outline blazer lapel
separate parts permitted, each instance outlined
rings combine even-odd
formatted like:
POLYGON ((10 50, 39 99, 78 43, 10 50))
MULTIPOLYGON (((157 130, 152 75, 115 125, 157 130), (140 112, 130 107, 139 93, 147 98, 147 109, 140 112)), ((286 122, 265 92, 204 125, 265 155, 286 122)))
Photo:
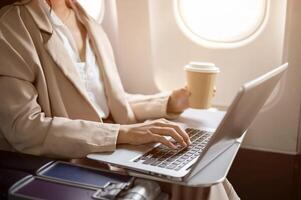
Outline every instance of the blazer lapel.
MULTIPOLYGON (((132 123, 136 122, 134 114, 127 100, 126 95, 119 77, 113 56, 111 47, 101 27, 88 16, 80 5, 74 0, 69 0, 70 5, 77 15, 78 19, 82 22, 86 29, 96 56, 97 60, 103 79, 109 108, 115 122, 123 124, 132 123)), ((80 78, 72 61, 64 47, 60 41, 58 35, 54 32, 50 21, 49 20, 47 15, 39 5, 39 0, 23 0, 25 3, 28 10, 32 16, 35 22, 42 32, 44 40, 45 48, 56 64, 77 89, 82 96, 87 100, 94 109, 96 114, 96 109, 90 101, 80 81, 80 78)))
POLYGON ((98 115, 95 107, 90 101, 87 94, 85 89, 80 81, 80 77, 76 69, 75 65, 72 61, 67 51, 63 45, 59 37, 53 30, 51 22, 49 20, 47 15, 40 6, 38 0, 27 1, 28 4, 26 6, 29 12, 32 16, 35 22, 42 32, 44 42, 44 46, 49 55, 51 56, 56 65, 60 68, 63 73, 72 83, 78 91, 89 104, 93 107, 98 118, 102 121, 98 115))
POLYGON ((106 36, 101 27, 92 19, 87 15, 79 3, 74 0, 71 4, 78 17, 84 25, 87 31, 93 47, 102 76, 104 83, 108 104, 110 108, 111 113, 115 121, 122 124, 132 123, 136 122, 134 114, 127 100, 125 91, 123 87, 116 67, 115 62, 110 44, 106 37, 106 36))
POLYGON ((76 66, 75 65, 72 61, 69 54, 68 53, 60 40, 60 39, 57 34, 53 33, 51 36, 44 44, 45 48, 56 64, 61 70, 63 73, 72 83, 77 89, 84 98, 89 101, 85 90, 81 82, 80 76, 76 70, 76 66))

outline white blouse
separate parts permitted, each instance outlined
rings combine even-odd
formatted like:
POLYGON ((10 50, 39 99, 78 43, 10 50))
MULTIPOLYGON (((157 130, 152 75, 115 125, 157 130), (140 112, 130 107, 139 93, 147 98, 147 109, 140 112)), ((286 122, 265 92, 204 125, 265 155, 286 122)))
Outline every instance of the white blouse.
POLYGON ((73 62, 76 67, 76 69, 79 74, 81 81, 85 88, 88 96, 91 101, 95 107, 98 114, 101 118, 107 118, 109 114, 109 109, 107 103, 103 82, 100 73, 98 65, 96 61, 95 55, 90 45, 89 39, 87 36, 86 41, 86 49, 85 62, 81 62, 80 55, 75 42, 74 38, 69 30, 60 19, 54 12, 50 12, 50 8, 45 1, 39 1, 43 4, 42 6, 48 15, 51 22, 56 32, 59 36, 70 56, 73 62))

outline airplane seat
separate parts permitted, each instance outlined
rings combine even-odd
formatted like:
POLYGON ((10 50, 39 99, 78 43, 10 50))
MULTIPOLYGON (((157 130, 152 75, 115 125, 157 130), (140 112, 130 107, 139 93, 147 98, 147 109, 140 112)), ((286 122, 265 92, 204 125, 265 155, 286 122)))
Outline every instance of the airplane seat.
POLYGON ((12 4, 17 1, 20 1, 18 0, 1 0, 0 3, 0 9, 5 6, 11 4, 12 4))

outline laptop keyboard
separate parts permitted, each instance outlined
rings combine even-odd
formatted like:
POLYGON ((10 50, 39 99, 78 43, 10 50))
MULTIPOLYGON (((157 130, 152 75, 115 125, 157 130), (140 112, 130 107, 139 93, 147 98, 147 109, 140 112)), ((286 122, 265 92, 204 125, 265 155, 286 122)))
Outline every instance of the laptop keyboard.
POLYGON ((194 159, 198 157, 201 153, 205 147, 211 137, 211 133, 202 130, 187 128, 186 131, 188 134, 192 143, 187 148, 183 148, 180 144, 175 144, 178 149, 171 149, 161 144, 134 160, 133 162, 139 162, 146 165, 157 166, 161 168, 164 168, 178 171, 184 167, 194 159))

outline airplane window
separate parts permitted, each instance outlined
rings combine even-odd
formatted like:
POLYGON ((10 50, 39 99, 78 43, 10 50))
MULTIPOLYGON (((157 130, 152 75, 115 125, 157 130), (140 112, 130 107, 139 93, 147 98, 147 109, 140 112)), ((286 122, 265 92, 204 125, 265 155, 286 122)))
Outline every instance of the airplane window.
POLYGON ((268 12, 269 0, 209 0, 175 0, 175 12, 178 23, 185 34, 195 41, 199 43, 211 46, 223 47, 230 46, 236 43, 237 44, 255 35, 263 26, 268 12))
POLYGON ((93 17, 93 18, 99 22, 101 22, 103 18, 104 14, 104 1, 102 0, 78 0, 78 1, 83 7, 89 15, 93 17))

